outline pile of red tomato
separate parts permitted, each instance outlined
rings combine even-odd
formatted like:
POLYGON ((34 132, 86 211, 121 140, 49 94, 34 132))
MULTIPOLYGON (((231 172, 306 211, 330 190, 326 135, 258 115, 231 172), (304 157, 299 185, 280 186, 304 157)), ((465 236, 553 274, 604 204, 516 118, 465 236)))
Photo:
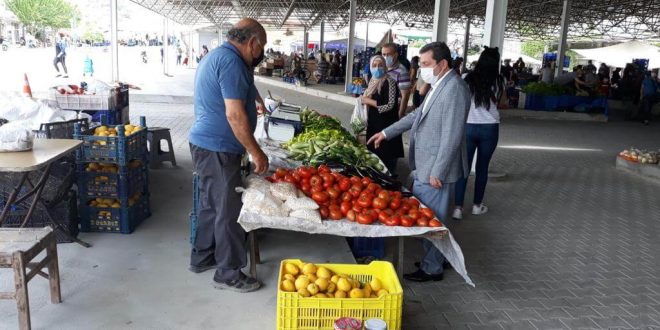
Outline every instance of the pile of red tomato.
POLYGON ((272 176, 267 178, 270 182, 290 182, 316 202, 320 206, 319 211, 323 219, 339 220, 344 218, 362 224, 371 224, 378 221, 386 226, 399 226, 410 227, 414 226, 427 227, 441 227, 442 223, 436 218, 433 211, 428 208, 420 208, 420 203, 417 199, 402 197, 401 191, 389 191, 384 189, 369 178, 361 178, 356 176, 348 177, 336 172, 331 171, 327 166, 322 165, 317 168, 304 166, 293 170, 278 168, 272 176))

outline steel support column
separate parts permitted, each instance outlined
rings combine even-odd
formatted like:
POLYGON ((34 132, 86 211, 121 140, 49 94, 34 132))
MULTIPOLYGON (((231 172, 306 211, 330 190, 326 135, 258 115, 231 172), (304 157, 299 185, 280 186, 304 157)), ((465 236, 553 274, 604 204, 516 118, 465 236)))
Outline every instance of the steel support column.
POLYGON ((561 25, 560 40, 559 38, 557 57, 555 76, 557 76, 562 73, 565 54, 567 47, 567 37, 570 21, 571 0, 564 0, 563 5, 561 25))
POLYGON ((117 27, 118 20, 117 11, 118 13, 117 0, 110 0, 110 6, 111 14, 110 12, 111 20, 111 53, 112 81, 119 81, 118 46, 118 25, 117 27))
POLYGON ((163 59, 162 57, 163 71, 164 75, 169 75, 169 47, 168 43, 169 39, 169 19, 165 17, 164 19, 163 28, 163 59))
POLYGON ((349 87, 352 82, 352 77, 353 65, 355 30, 356 18, 356 14, 357 0, 350 0, 349 28, 349 33, 348 37, 346 65, 345 86, 345 90, 347 94, 349 91, 349 87))
POLYGON ((308 51, 309 37, 309 33, 306 26, 303 29, 303 61, 306 62, 308 58, 308 51))
POLYGON ((435 0, 434 10, 433 25, 432 41, 436 41, 447 42, 447 38, 449 21, 450 0, 435 0))
POLYGON ((322 53, 325 53, 325 47, 324 42, 325 42, 324 38, 325 28, 325 22, 323 19, 320 24, 320 35, 319 48, 322 53))
POLYGON ((469 16, 468 15, 465 30, 464 42, 463 55, 462 71, 465 72, 467 66, 468 60, 468 52, 470 35, 471 17, 469 16))
POLYGON ((364 51, 365 49, 365 52, 368 47, 369 30, 369 22, 366 22, 366 30, 365 34, 364 51))
POLYGON ((490 47, 498 47, 501 54, 503 53, 504 32, 505 30, 508 0, 488 0, 486 7, 486 15, 484 29, 484 44, 490 47))

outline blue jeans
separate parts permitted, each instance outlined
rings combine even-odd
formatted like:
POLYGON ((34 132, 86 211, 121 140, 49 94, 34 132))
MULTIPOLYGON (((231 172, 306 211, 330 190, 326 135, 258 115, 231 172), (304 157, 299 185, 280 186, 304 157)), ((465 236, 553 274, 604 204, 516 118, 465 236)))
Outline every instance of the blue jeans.
MULTIPOLYGON (((490 161, 498 143, 499 135, 499 124, 466 124, 468 163, 471 168, 476 150, 477 156, 474 198, 474 204, 481 204, 483 200, 488 179, 488 170, 490 161)), ((462 207, 464 203, 465 192, 468 178, 464 178, 456 183, 455 201, 455 205, 462 207)))
MULTIPOLYGON (((447 219, 448 215, 449 202, 449 198, 454 185, 453 183, 444 183, 440 189, 436 189, 427 183, 422 183, 415 178, 413 185, 413 195, 417 198, 425 205, 434 211, 439 220, 447 219)), ((443 273, 443 263, 445 259, 441 252, 428 240, 423 239, 423 244, 425 255, 420 265, 420 269, 428 274, 435 275, 443 273)))

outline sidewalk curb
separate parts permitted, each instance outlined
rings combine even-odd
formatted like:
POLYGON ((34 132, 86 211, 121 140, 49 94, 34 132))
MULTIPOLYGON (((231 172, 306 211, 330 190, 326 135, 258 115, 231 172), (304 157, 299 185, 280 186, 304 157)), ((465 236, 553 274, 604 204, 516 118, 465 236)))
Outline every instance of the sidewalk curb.
POLYGON ((593 115, 584 113, 560 112, 527 110, 519 109, 506 109, 504 110, 500 110, 500 113, 503 118, 516 118, 535 119, 548 120, 571 121, 601 122, 606 123, 608 122, 608 117, 603 114, 597 114, 593 115))

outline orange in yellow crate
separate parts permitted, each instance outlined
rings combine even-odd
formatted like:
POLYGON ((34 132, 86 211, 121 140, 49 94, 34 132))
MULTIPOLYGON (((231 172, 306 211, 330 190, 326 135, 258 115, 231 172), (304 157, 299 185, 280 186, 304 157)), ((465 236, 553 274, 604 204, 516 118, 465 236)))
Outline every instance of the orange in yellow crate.
MULTIPOLYGON (((390 330, 401 329, 403 298, 403 291, 394 268, 391 263, 383 261, 375 261, 367 265, 339 264, 315 264, 316 270, 324 268, 317 280, 321 279, 322 286, 304 279, 295 284, 296 288, 291 288, 292 269, 303 269, 306 263, 297 259, 288 259, 281 262, 280 271, 278 280, 277 325, 278 330, 318 330, 325 329, 332 330, 337 319, 344 317, 350 317, 364 321, 371 318, 379 318, 384 320, 390 330), (325 298, 321 297, 321 287, 327 283, 325 298), (319 288, 319 293, 313 295, 309 290, 311 285, 312 292, 319 288), (341 290, 349 287, 352 294, 341 290), (289 281, 283 288, 282 281, 289 281), (301 284, 308 284, 304 288, 301 284), (300 289, 295 292, 291 289, 300 289), (364 294, 370 291, 370 295, 364 294)), ((308 275, 312 274, 312 266, 307 265, 308 275)))

